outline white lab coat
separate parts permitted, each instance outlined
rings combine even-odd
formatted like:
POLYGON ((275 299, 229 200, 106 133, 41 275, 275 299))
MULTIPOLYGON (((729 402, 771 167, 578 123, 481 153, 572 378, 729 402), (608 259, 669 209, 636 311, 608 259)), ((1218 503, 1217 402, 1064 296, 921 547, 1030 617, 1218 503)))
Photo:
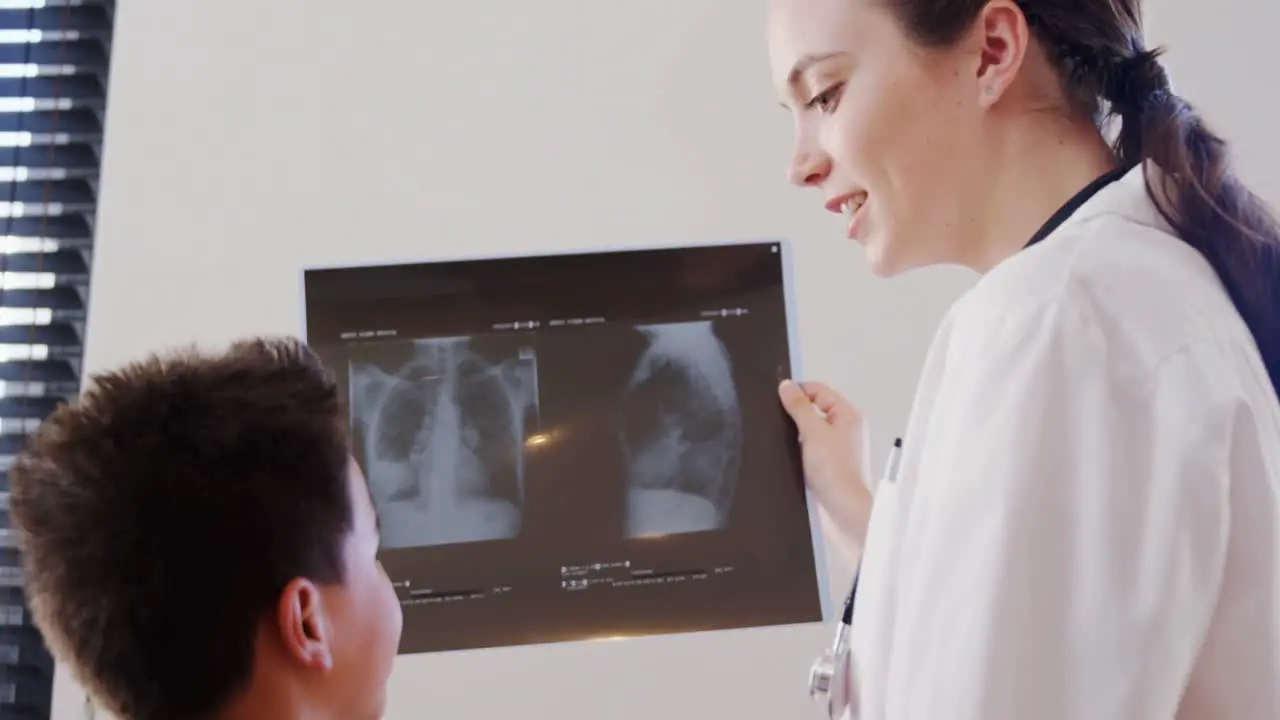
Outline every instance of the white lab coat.
POLYGON ((1173 236, 1145 194, 1141 170, 1134 170, 1098 193, 1051 235, 990 271, 948 313, 929 353, 906 434, 899 479, 877 488, 852 630, 853 678, 860 720, 1280 720, 1280 407, 1252 338, 1210 267, 1194 250, 1173 236))

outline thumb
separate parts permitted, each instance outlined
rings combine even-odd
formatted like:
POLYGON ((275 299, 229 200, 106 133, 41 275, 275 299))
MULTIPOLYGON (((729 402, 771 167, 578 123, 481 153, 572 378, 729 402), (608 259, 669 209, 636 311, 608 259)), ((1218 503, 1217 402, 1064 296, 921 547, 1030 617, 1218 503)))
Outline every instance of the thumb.
POLYGON ((779 398, 784 408, 796 424, 802 435, 808 435, 825 422, 803 389, 796 382, 789 380, 784 380, 779 386, 779 398))

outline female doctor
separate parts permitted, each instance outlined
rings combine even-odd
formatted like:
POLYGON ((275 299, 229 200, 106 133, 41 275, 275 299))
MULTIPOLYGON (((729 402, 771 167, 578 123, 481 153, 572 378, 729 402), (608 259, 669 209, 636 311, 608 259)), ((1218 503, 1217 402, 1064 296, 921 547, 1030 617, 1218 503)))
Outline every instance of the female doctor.
POLYGON ((1265 207, 1229 172, 1224 145, 1171 90, 1156 53, 1143 48, 1137 0, 774 0, 769 37, 776 84, 794 120, 793 181, 816 191, 825 210, 848 216, 848 232, 881 276, 942 262, 967 266, 982 276, 944 319, 926 361, 904 441, 900 474, 876 490, 873 512, 862 474, 860 414, 850 403, 819 383, 783 383, 779 394, 801 432, 808 483, 833 520, 863 548, 852 629, 848 716, 865 720, 1272 720, 1280 717, 1280 260, 1280 231, 1265 207), (1098 128, 1109 115, 1121 123, 1113 149, 1098 128))

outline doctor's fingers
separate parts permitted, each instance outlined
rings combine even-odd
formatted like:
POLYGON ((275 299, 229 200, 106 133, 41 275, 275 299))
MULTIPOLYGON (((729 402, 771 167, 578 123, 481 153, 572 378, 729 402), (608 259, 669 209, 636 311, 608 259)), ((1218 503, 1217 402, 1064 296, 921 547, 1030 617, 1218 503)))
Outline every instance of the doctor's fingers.
POLYGON ((806 381, 798 384, 803 392, 814 406, 826 416, 827 422, 835 426, 853 428, 862 424, 862 414, 853 404, 836 391, 824 383, 816 381, 806 381))
POLYGON ((803 433, 812 428, 832 426, 851 429, 857 428, 861 423, 861 415, 855 407, 832 389, 822 383, 785 381, 780 385, 779 392, 783 405, 803 433))

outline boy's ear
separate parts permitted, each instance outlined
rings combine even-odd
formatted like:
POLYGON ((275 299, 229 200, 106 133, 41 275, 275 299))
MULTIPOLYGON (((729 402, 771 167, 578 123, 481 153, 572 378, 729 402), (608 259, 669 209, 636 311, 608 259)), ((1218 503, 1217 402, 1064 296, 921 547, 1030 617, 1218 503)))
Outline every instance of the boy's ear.
POLYGON ((333 656, 331 645, 332 635, 332 626, 327 615, 323 597, 318 587, 311 581, 299 578, 292 581, 286 586, 278 601, 277 616, 278 633, 287 655, 306 667, 327 671, 332 668, 333 656))

